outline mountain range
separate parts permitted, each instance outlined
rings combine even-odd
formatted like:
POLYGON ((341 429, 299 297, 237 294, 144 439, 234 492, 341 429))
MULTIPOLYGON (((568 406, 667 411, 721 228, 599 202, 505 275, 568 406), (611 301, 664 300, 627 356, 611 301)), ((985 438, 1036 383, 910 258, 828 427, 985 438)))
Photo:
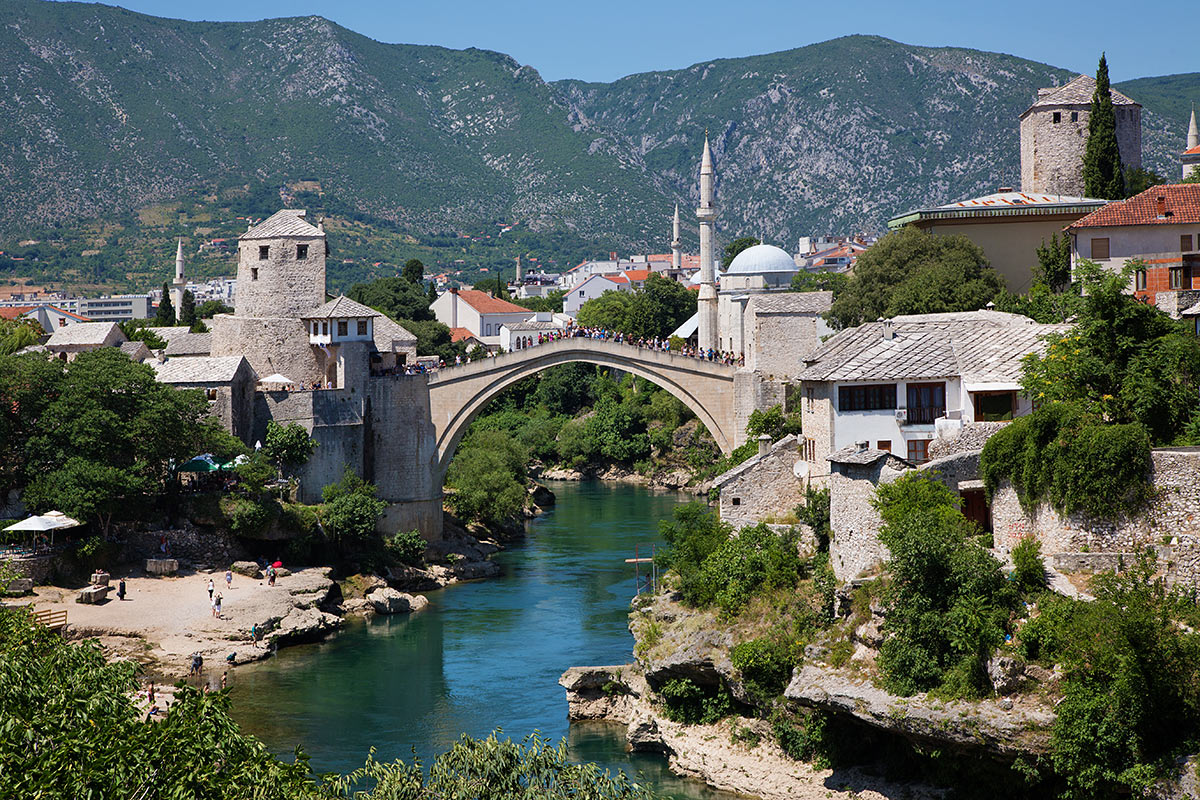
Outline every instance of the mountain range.
MULTIPOLYGON (((535 70, 496 52, 380 43, 317 16, 226 24, 154 18, 107 5, 8 0, 0 34, 0 235, 17 236, 31 226, 68 225, 176 199, 214 197, 231 188, 315 181, 349 215, 386 224, 420 238, 510 221, 535 231, 561 230, 594 243, 660 252, 666 249, 672 207, 694 205, 699 156, 706 129, 716 157, 720 236, 757 235, 790 248, 804 234, 882 229, 888 217, 914 206, 944 202, 1019 184, 1018 118, 1040 87, 1062 84, 1074 73, 1014 56, 956 48, 916 47, 872 36, 853 36, 773 54, 698 63, 685 69, 637 74, 610 83, 544 82, 535 70)), ((1116 86, 1143 104, 1144 164, 1170 178, 1177 176, 1190 99, 1200 98, 1200 73, 1130 81, 1116 86)))

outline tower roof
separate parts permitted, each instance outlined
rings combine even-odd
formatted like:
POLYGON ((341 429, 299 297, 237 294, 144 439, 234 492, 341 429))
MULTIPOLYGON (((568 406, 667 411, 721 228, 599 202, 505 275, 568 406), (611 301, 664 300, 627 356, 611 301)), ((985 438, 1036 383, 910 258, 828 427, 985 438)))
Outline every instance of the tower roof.
POLYGON ((1200 129, 1198 129, 1197 120, 1194 105, 1192 106, 1190 120, 1187 138, 1187 150, 1189 153, 1196 148, 1200 147, 1200 129))
POLYGON ((798 270, 793 258, 784 250, 776 246, 765 244, 758 244, 745 249, 738 253, 732 261, 725 274, 730 275, 738 274, 743 275, 788 272, 794 272, 798 270))
POLYGON ((713 161, 708 136, 706 131, 702 157, 701 172, 703 172, 713 173, 713 161))
POLYGON ((271 239, 285 237, 322 238, 326 235, 322 230, 310 224, 304 219, 306 211, 302 209, 281 209, 242 235, 238 240, 250 240, 271 239))
MULTIPOLYGON (((1096 79, 1086 75, 1081 75, 1061 87, 1039 89, 1037 100, 1020 116, 1023 118, 1035 110, 1071 106, 1085 106, 1090 104, 1096 88, 1096 79)), ((1110 96, 1114 105, 1136 106, 1140 108, 1140 104, 1115 89, 1110 89, 1110 96)))
POLYGON ((342 295, 327 302, 318 309, 301 317, 305 319, 335 319, 370 318, 384 316, 377 311, 342 295))

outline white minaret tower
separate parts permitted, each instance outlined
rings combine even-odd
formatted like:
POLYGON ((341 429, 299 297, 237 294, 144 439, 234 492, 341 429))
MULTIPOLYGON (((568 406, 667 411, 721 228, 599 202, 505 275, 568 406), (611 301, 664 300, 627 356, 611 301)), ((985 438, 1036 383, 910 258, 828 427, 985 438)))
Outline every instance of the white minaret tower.
POLYGON ((1182 175, 1185 180, 1194 175, 1200 174, 1200 129, 1197 124, 1195 109, 1193 104, 1187 138, 1187 146, 1183 155, 1182 175))
POLYGON ((700 201, 696 213, 699 224, 700 252, 700 282, 698 298, 698 346, 702 349, 718 349, 718 335, 717 326, 718 314, 713 236, 717 211, 714 205, 713 179, 714 169, 708 137, 706 133, 700 173, 700 201))
POLYGON ((675 206, 673 221, 673 232, 671 244, 672 254, 672 268, 677 276, 682 267, 681 236, 680 232, 681 222, 678 202, 675 206))
POLYGON ((517 287, 519 288, 522 284, 522 273, 521 258, 518 254, 516 258, 515 281, 517 287))
POLYGON ((175 277, 172 286, 172 302, 177 316, 182 306, 183 296, 186 288, 185 269, 182 238, 177 241, 177 251, 175 265, 175 277))

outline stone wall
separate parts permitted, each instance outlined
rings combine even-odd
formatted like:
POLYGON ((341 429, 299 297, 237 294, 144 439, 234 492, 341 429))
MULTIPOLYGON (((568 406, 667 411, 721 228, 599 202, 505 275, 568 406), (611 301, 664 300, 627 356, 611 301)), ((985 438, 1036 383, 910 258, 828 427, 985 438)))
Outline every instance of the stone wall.
POLYGON ((820 317, 808 314, 756 313, 755 298, 751 298, 746 317, 746 366, 763 373, 769 377, 785 377, 794 375, 803 370, 804 364, 803 357, 820 345, 820 331, 826 329, 820 317))
POLYGON ((803 437, 811 441, 808 479, 814 487, 821 488, 829 485, 830 476, 828 457, 833 451, 832 444, 833 418, 832 382, 804 382, 800 392, 800 402, 803 437))
POLYGON ((1150 478, 1155 497, 1143 512, 1131 517, 1099 520, 1080 514, 1062 515, 1044 502, 1030 512, 1022 508, 1011 485, 1004 483, 994 493, 991 503, 996 548, 1009 552, 1023 537, 1034 536, 1040 543, 1046 556, 1075 553, 1136 553, 1154 550, 1171 581, 1200 588, 1200 448, 1155 449, 1150 478))
POLYGON ((714 480, 714 487, 719 489, 719 511, 721 519, 737 527, 756 524, 771 518, 778 520, 792 513, 797 506, 803 503, 804 495, 803 484, 793 471, 800 454, 799 440, 793 434, 774 444, 765 455, 758 455, 714 480))
POLYGON ((442 489, 438 464, 439 457, 434 429, 431 419, 429 393, 426 375, 375 378, 370 381, 369 428, 365 433, 367 477, 377 485, 380 497, 391 503, 379 525, 381 533, 418 529, 428 540, 435 541, 442 537, 442 489))
MULTIPOLYGON (((1027 115, 1020 123, 1021 175, 1021 190, 1028 193, 1060 194, 1077 197, 1085 196, 1082 172, 1082 161, 1086 145, 1090 105, 1064 105, 1059 107, 1039 109, 1027 115), (1054 112, 1060 113, 1060 123, 1053 122, 1054 112), (1078 115, 1076 121, 1071 120, 1071 113, 1078 115)), ((1115 107, 1118 144, 1122 163, 1127 167, 1141 167, 1141 130, 1140 107, 1120 105, 1115 107)))
POLYGON ((119 534, 122 544, 121 557, 123 561, 136 562, 161 555, 160 544, 162 535, 167 535, 170 557, 218 568, 224 568, 234 561, 246 558, 247 554, 245 549, 233 534, 221 530, 201 528, 186 521, 176 527, 156 531, 126 530, 119 534))
POLYGON ((887 550, 877 538, 882 521, 872 503, 877 485, 894 481, 908 470, 903 461, 893 456, 886 456, 870 464, 833 464, 830 477, 831 529, 830 553, 832 569, 839 581, 848 581, 886 560, 887 550))
POLYGON ((212 321, 212 335, 211 356, 244 355, 261 379, 277 372, 299 383, 308 383, 324 379, 324 361, 318 347, 309 344, 308 332, 301 320, 275 317, 251 318, 227 315, 216 315, 212 321))
POLYGON ((300 317, 320 307, 325 301, 326 271, 325 238, 323 234, 317 236, 256 239, 239 242, 239 261, 235 302, 237 316, 247 318, 290 317, 298 322, 300 317), (297 245, 307 245, 307 258, 300 260, 296 259, 297 245), (259 247, 269 247, 268 259, 259 258, 259 247))
POLYGON ((928 452, 930 459, 940 459, 954 454, 981 450, 989 437, 1008 424, 1007 422, 973 422, 962 424, 956 435, 948 436, 942 436, 939 429, 939 436, 930 442, 928 452))
POLYGON ((766 410, 776 405, 783 406, 786 398, 784 382, 766 379, 760 374, 744 368, 737 371, 734 381, 734 429, 732 433, 733 447, 741 446, 746 440, 746 427, 754 410, 766 410))

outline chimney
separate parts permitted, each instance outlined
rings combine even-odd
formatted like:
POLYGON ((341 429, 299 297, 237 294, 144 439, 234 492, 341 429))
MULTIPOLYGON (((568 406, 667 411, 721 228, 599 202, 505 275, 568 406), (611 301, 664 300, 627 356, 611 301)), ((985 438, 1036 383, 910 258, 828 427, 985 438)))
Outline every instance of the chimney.
POLYGON ((889 341, 893 340, 895 335, 894 324, 891 319, 881 319, 882 325, 882 337, 885 341, 889 341))
POLYGON ((1165 196, 1157 196, 1157 214, 1158 218, 1165 218, 1166 214, 1165 196))
POLYGON ((154 353, 156 360, 161 364, 165 362, 165 349, 157 349, 154 353))
POLYGON ((758 446, 758 453, 759 457, 767 455, 771 449, 772 443, 771 435, 766 434, 762 434, 757 438, 758 446))
POLYGON ((855 446, 856 452, 860 453, 865 452, 868 448, 868 441, 864 440, 860 440, 855 442, 855 446))

